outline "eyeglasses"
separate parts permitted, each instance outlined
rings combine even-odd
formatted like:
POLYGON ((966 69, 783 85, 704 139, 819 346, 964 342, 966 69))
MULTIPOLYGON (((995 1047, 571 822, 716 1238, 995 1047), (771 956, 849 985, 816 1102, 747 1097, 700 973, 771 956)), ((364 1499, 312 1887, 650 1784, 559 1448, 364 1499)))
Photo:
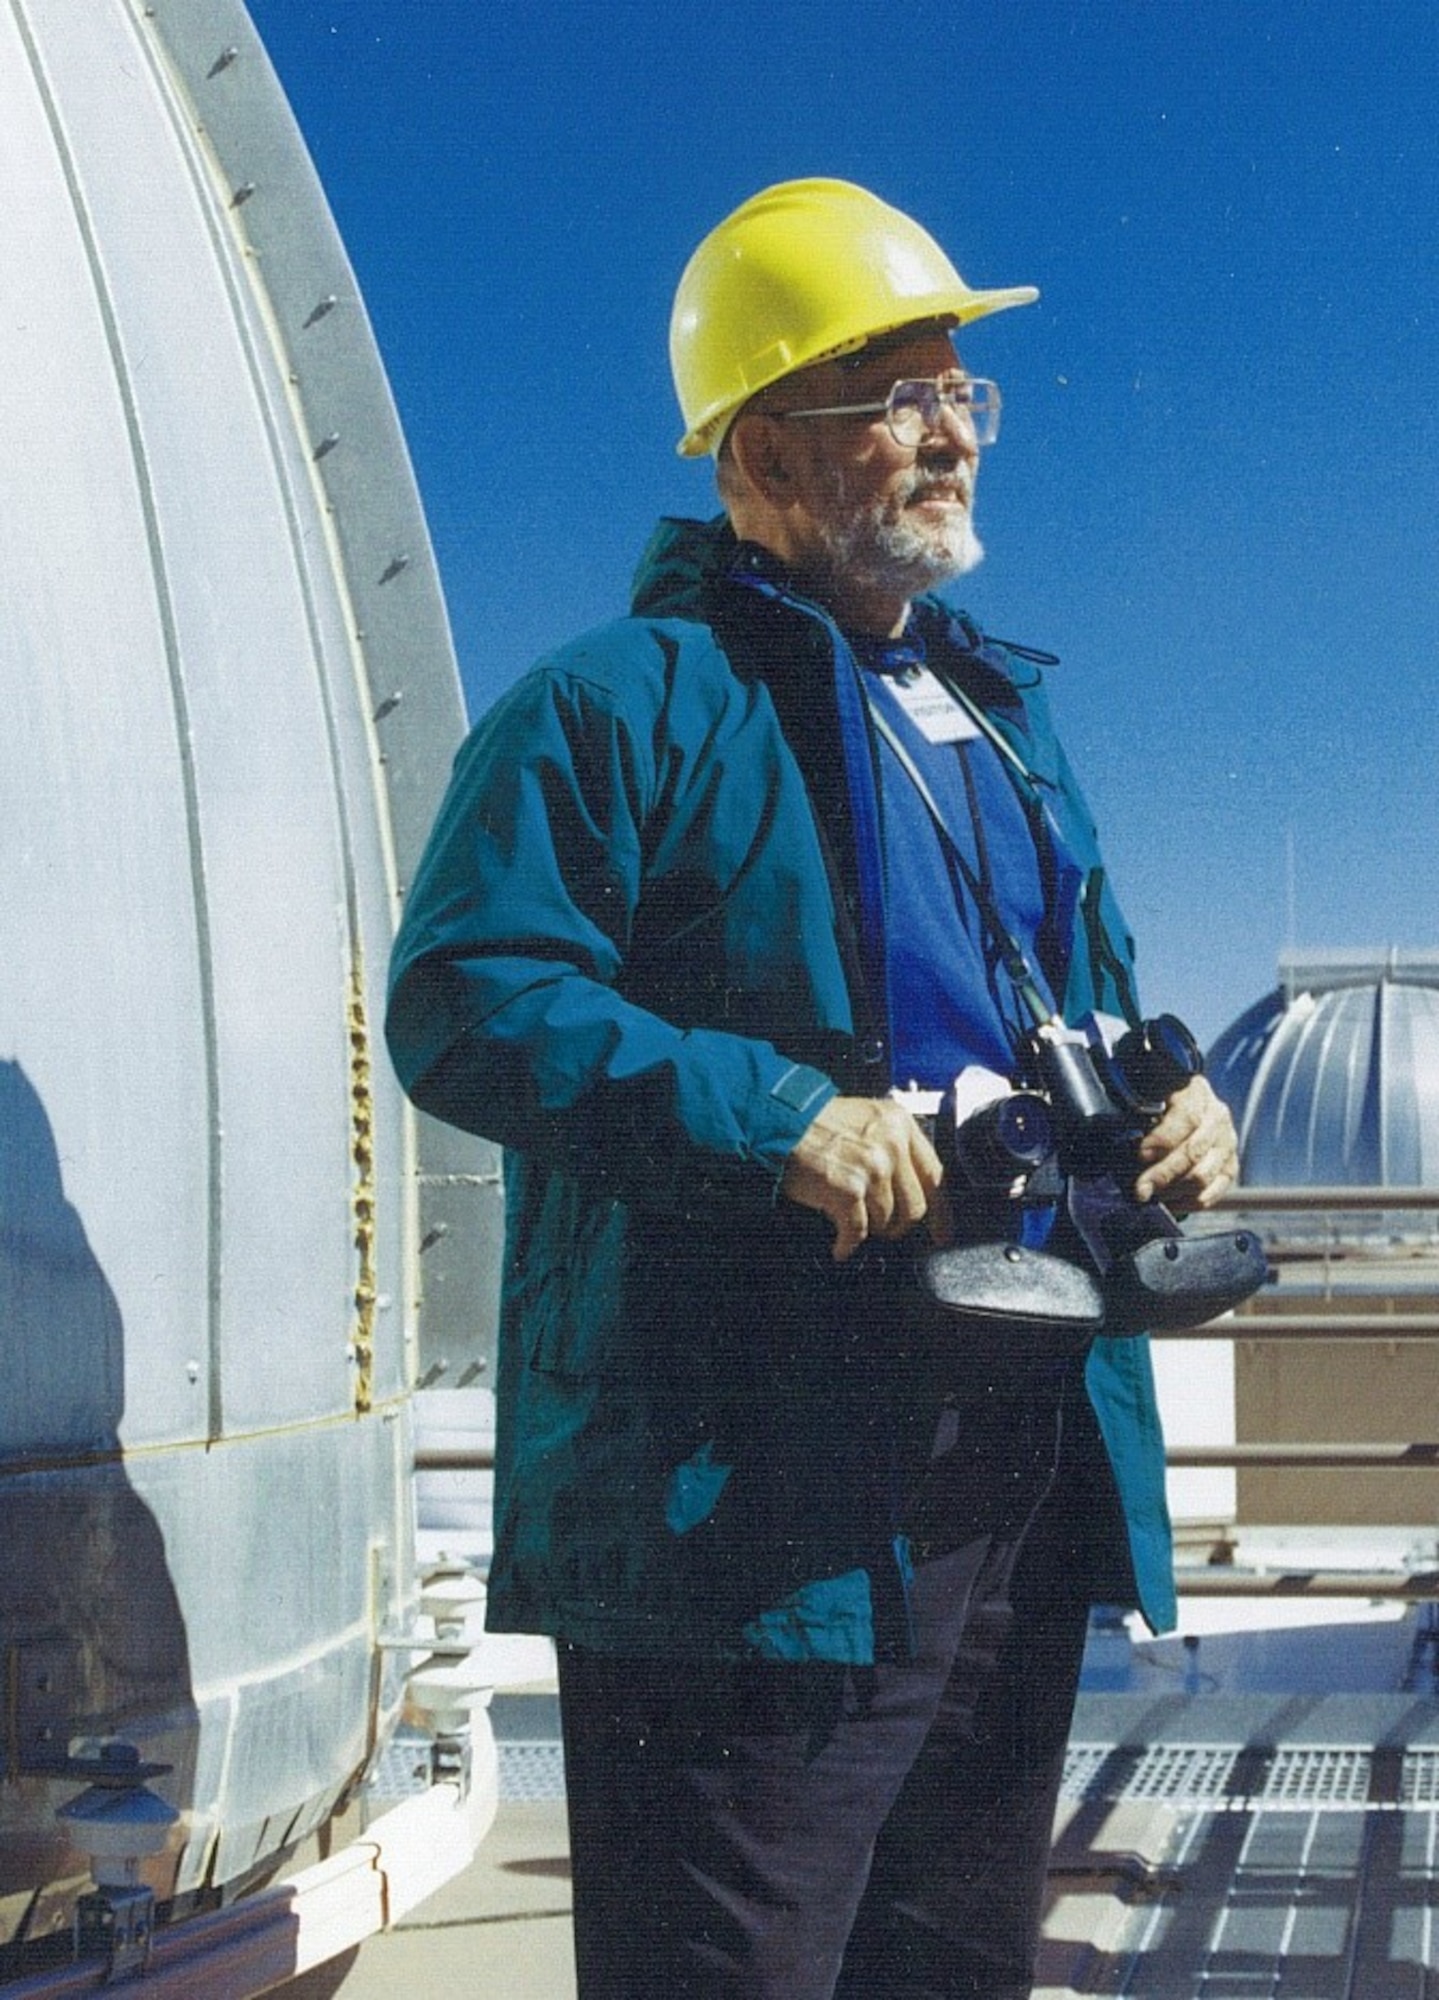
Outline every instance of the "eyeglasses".
POLYGON ((908 379, 895 382, 884 402, 773 411, 768 413, 785 420, 843 416, 884 416, 895 443, 912 450, 940 428, 943 410, 962 412, 977 446, 988 446, 997 439, 1001 407, 1000 389, 994 381, 953 372, 933 379, 908 379))

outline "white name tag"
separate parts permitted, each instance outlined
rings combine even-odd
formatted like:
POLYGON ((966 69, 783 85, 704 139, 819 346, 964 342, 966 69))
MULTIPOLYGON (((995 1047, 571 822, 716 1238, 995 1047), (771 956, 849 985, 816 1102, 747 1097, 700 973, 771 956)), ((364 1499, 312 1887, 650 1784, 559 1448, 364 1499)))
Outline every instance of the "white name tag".
POLYGON ((909 719, 931 744, 952 743, 971 739, 980 735, 979 727, 965 709, 927 667, 921 666, 906 678, 893 677, 887 684, 909 719))

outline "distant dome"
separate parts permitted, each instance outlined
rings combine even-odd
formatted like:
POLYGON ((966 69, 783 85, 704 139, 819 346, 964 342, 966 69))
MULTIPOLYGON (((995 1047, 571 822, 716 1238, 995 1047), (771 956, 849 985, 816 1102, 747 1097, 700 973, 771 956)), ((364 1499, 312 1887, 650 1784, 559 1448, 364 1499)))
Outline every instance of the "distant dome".
POLYGON ((1246 1010, 1219 1038, 1208 1055, 1207 1070, 1215 1089, 1228 1103, 1239 1127, 1243 1182, 1253 1186, 1439 1186, 1439 956, 1439 950, 1379 953, 1364 951, 1293 952, 1280 957, 1278 989, 1246 1010))

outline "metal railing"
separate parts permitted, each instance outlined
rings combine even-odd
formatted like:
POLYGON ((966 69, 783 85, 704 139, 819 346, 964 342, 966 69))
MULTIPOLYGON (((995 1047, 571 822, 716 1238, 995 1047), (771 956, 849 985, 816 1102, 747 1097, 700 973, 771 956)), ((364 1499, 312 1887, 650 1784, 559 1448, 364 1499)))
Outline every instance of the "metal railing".
POLYGON ((1333 1184, 1327 1185, 1279 1187, 1239 1186, 1223 1197, 1212 1212, 1237 1212, 1247 1214, 1289 1213, 1308 1211, 1338 1213, 1439 1211, 1439 1187, 1373 1187, 1333 1184))
MULTIPOLYGON (((1326 1286, 1322 1310, 1306 1309, 1299 1299, 1273 1308, 1259 1301, 1221 1320, 1165 1338, 1243 1342, 1379 1342, 1391 1344, 1439 1340, 1439 1312, 1398 1310, 1381 1305, 1359 1288, 1337 1294, 1326 1286)), ((1365 1441, 1326 1440, 1237 1442, 1220 1445, 1171 1445, 1166 1453, 1171 1469, 1439 1471, 1439 1439, 1365 1441)), ((1439 1600, 1439 1571, 1379 1572, 1332 1569, 1248 1571, 1217 1562, 1179 1567, 1179 1588, 1186 1596, 1243 1596, 1439 1600)), ((1439 1256, 1439 1188, 1325 1186, 1237 1188, 1214 1211, 1244 1217, 1252 1227, 1281 1216, 1350 1217, 1435 1213, 1434 1251, 1439 1256)), ((1331 1277, 1336 1253, 1353 1233, 1334 1226, 1327 1232, 1289 1239, 1284 1260, 1307 1258, 1331 1277)), ((1375 1289, 1382 1287, 1383 1254, 1371 1243, 1348 1243, 1343 1262, 1374 1263, 1375 1289)), ((1436 1260, 1434 1291, 1439 1294, 1439 1264, 1436 1260)))
POLYGON ((1165 1340, 1195 1341, 1222 1338, 1244 1340, 1418 1341, 1439 1339, 1439 1314, 1417 1313, 1384 1314, 1371 1311, 1324 1313, 1273 1313, 1263 1311, 1238 1315, 1180 1331, 1165 1332, 1165 1340))

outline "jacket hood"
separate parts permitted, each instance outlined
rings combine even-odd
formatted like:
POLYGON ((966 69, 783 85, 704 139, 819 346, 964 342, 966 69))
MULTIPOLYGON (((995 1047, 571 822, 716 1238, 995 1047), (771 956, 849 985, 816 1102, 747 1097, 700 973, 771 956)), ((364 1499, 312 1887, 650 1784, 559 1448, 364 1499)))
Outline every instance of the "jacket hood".
POLYGON ((634 615, 649 618, 700 618, 710 589, 733 565, 739 544, 727 517, 722 514, 708 521, 662 517, 641 556, 632 585, 631 607, 634 615))

